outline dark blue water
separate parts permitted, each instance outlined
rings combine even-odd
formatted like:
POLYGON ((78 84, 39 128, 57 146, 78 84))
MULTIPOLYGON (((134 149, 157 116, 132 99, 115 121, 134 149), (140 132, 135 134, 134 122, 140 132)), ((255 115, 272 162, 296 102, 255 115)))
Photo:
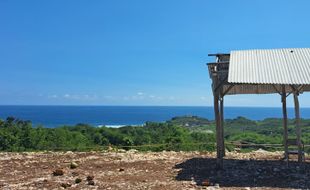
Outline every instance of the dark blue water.
MULTIPOLYGON (((154 121, 159 122, 168 120, 176 116, 193 115, 203 117, 210 119, 214 119, 213 111, 213 107, 195 107, 147 106, 0 106, 0 118, 4 119, 9 116, 13 116, 20 119, 33 121, 31 122, 36 125, 41 124, 47 127, 54 127, 62 125, 73 125, 79 123, 85 123, 93 125, 140 125, 148 121, 154 121)), ((282 118, 282 112, 281 108, 242 107, 225 107, 225 118, 235 118, 238 116, 243 116, 250 119, 257 120, 261 120, 267 118, 282 118)), ((310 118, 310 108, 301 108, 301 116, 304 118, 310 118)), ((294 117, 294 113, 293 108, 288 108, 289 117, 294 117)))

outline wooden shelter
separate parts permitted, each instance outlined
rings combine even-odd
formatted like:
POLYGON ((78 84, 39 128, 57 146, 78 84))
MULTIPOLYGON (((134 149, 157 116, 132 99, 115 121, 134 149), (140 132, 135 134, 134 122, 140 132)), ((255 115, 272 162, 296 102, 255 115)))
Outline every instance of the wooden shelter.
POLYGON ((217 160, 218 169, 223 167, 223 157, 225 156, 224 133, 224 96, 228 95, 245 94, 269 94, 276 93, 281 96, 283 115, 283 126, 284 130, 283 137, 283 142, 285 153, 285 159, 288 160, 288 148, 287 115, 286 98, 292 93, 294 98, 296 125, 296 143, 298 146, 298 162, 302 163, 302 148, 301 137, 300 116, 298 95, 306 91, 310 91, 310 48, 293 48, 289 49, 250 50, 232 51, 228 54, 208 54, 216 58, 215 62, 207 64, 212 82, 212 87, 214 99, 214 107, 216 126, 217 160))

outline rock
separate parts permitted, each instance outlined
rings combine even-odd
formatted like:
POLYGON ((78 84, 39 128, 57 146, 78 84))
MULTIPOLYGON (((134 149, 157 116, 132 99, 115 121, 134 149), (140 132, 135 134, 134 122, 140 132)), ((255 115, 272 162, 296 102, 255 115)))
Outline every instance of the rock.
POLYGON ((131 149, 126 152, 131 153, 137 153, 139 151, 135 149, 131 149))
POLYGON ((80 174, 77 172, 72 172, 72 176, 78 176, 80 174))
POLYGON ((117 152, 121 153, 125 153, 127 151, 123 149, 118 149, 117 152))
POLYGON ((95 182, 93 180, 89 180, 88 183, 88 185, 95 185, 95 182))
POLYGON ((94 176, 90 175, 89 176, 88 175, 86 179, 88 180, 86 181, 92 181, 94 178, 94 176))
POLYGON ((270 152, 263 149, 259 148, 258 150, 254 151, 252 152, 254 153, 263 154, 267 154, 270 152))
POLYGON ((55 169, 57 170, 53 171, 53 175, 56 176, 60 176, 64 175, 64 171, 61 169, 55 169))
POLYGON ((83 181, 81 180, 83 179, 77 178, 75 179, 75 183, 79 183, 83 181))
POLYGON ((242 190, 251 190, 251 188, 249 187, 246 187, 242 188, 242 190))
POLYGON ((210 187, 206 187, 205 189, 210 190, 214 190, 218 189, 213 186, 208 186, 210 187))
POLYGON ((73 169, 77 168, 78 166, 79 165, 75 162, 71 162, 70 164, 70 168, 73 169))
POLYGON ((109 145, 107 150, 109 151, 113 151, 115 149, 110 145, 109 145))
POLYGON ((206 180, 203 180, 201 184, 203 185, 201 186, 210 186, 210 181, 208 179, 204 179, 206 180))
POLYGON ((61 187, 66 188, 73 186, 69 183, 61 183, 61 187))
POLYGON ((192 180, 190 183, 192 185, 196 185, 196 182, 192 180))

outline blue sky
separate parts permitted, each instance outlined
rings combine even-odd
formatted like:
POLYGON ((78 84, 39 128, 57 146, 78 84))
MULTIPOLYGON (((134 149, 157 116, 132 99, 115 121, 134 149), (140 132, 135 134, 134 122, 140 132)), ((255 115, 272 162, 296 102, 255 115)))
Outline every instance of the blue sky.
MULTIPOLYGON (((239 0, 230 1, 212 0, 168 0, 147 1, 143 0, 79 1, 75 0, 60 1, 17 1, 1 0, 0 6, 0 104, 29 105, 201 105, 199 106, 212 105, 211 84, 205 63, 213 61, 207 54, 239 49, 270 48, 309 47, 310 37, 309 13, 310 0, 255 0, 251 1, 239 0)), ((227 97, 225 103, 229 106, 280 106, 280 95, 243 95, 227 97)), ((302 106, 310 107, 309 95, 303 94, 300 101, 302 106)))

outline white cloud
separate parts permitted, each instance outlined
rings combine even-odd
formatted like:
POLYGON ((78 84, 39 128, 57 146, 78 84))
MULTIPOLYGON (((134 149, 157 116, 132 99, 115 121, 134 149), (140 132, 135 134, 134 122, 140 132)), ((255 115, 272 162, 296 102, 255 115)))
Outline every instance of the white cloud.
POLYGON ((173 96, 170 96, 168 99, 173 101, 173 100, 177 99, 173 96))
POLYGON ((108 99, 109 100, 113 99, 113 97, 108 95, 103 96, 104 99, 108 99))
POLYGON ((201 96, 200 99, 204 101, 208 99, 204 96, 201 96))
POLYGON ((54 94, 52 95, 48 95, 48 99, 49 98, 55 99, 53 98, 58 98, 58 95, 54 94))

